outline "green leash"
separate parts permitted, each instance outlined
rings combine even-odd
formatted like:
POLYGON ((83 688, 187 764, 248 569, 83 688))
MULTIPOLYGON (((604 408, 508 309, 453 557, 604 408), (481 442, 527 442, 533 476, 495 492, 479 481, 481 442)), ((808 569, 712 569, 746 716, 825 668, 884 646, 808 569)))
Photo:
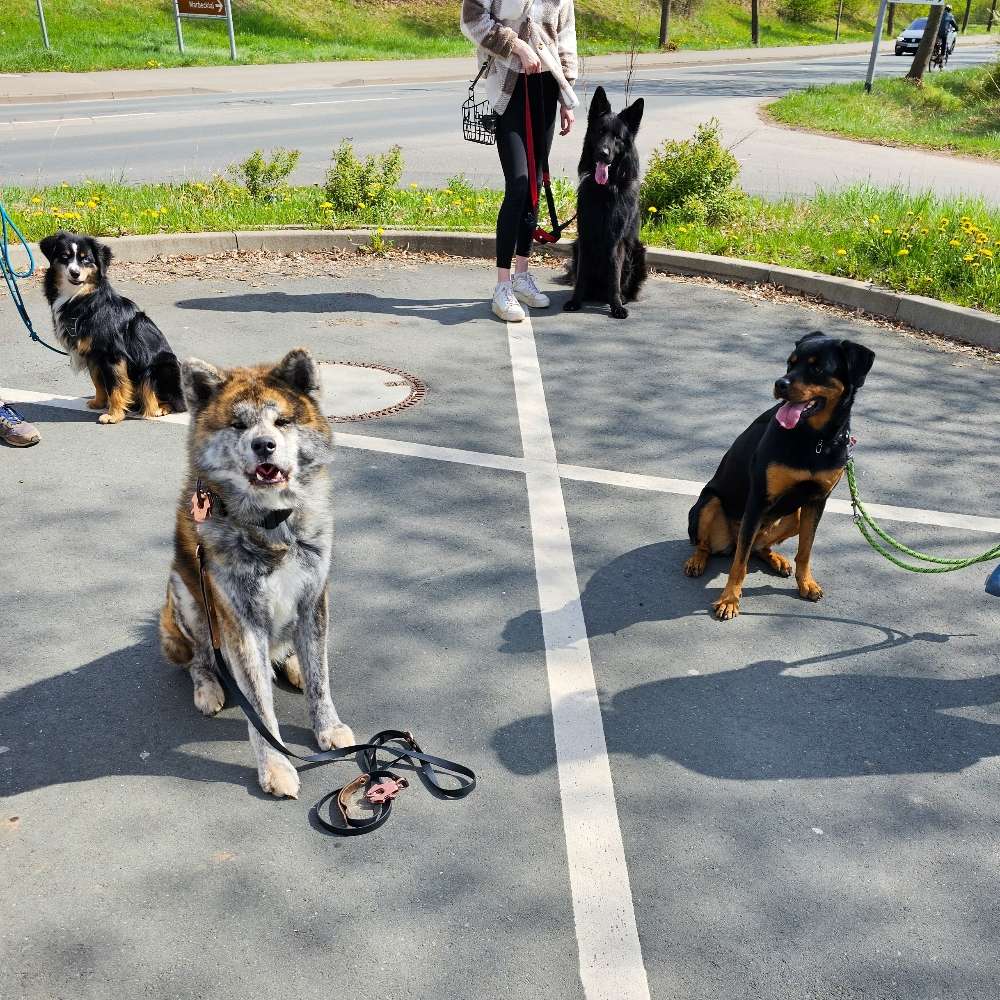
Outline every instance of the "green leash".
POLYGON ((965 568, 1000 557, 1000 543, 982 554, 966 558, 951 559, 932 556, 912 549, 890 536, 866 511, 859 496, 853 460, 849 460, 846 469, 855 523, 870 546, 891 562, 903 569, 918 573, 943 573, 965 568), (927 566, 916 566, 904 561, 875 541, 872 532, 895 550, 917 560, 935 565, 927 566))

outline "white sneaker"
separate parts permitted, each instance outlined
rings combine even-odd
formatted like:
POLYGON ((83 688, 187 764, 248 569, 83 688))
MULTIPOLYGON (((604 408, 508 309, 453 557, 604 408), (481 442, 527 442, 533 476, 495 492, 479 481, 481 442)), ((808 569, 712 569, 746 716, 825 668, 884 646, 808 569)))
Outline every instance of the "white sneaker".
POLYGON ((532 308, 547 308, 550 304, 550 299, 538 287, 532 275, 528 271, 514 274, 512 281, 512 287, 516 298, 522 303, 532 308))
POLYGON ((511 283, 507 282, 497 283, 492 300, 492 310, 496 316, 507 322, 519 322, 525 320, 525 314, 524 310, 517 300, 511 283))

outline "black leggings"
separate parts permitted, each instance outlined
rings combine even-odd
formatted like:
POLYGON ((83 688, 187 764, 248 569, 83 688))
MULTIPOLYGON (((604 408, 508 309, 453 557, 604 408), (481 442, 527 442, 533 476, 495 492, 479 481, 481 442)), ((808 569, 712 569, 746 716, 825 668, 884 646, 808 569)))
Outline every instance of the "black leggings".
MULTIPOLYGON (((505 178, 505 195, 498 214, 496 233, 497 268, 510 268, 514 254, 528 257, 537 223, 536 214, 531 202, 526 145, 524 96, 525 76, 521 74, 509 103, 496 128, 496 145, 505 178)), ((550 72, 528 75, 537 182, 540 191, 542 182, 542 165, 547 159, 553 138, 558 98, 558 85, 550 72)))

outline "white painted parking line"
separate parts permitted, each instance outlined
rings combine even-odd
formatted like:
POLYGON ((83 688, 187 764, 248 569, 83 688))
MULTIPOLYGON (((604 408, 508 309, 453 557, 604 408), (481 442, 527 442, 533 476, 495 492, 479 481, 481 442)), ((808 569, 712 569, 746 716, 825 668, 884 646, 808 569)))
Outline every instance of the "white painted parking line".
MULTIPOLYGON (((451 448, 337 431, 333 437, 337 446, 507 471, 523 474, 544 467, 547 463, 511 456, 451 448)), ((558 473, 562 479, 683 496, 697 496, 703 486, 702 482, 565 464, 558 464, 558 473)), ((872 516, 882 520, 953 528, 990 534, 1000 534, 1000 518, 995 518, 866 502, 866 508, 872 516)), ((57 394, 0 387, 0 399, 13 403, 25 403, 88 412, 84 398, 57 394)), ((852 510, 849 501, 830 499, 827 512, 851 516, 852 510)), ((188 414, 173 414, 156 419, 155 423, 188 424, 188 414)))
POLYGON ((586 1000, 649 1000, 649 989, 642 957, 603 726, 552 433, 530 318, 508 325, 508 338, 524 457, 535 466, 525 473, 553 722, 558 773, 581 977, 586 1000))

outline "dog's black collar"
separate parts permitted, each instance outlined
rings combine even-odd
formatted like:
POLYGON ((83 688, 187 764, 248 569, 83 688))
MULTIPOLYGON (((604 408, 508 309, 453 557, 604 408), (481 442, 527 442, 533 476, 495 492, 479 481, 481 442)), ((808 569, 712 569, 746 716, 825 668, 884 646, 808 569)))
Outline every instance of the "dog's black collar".
POLYGON ((846 425, 833 439, 826 443, 822 437, 817 442, 815 449, 815 454, 821 454, 833 451, 849 443, 850 439, 850 425, 846 425))

